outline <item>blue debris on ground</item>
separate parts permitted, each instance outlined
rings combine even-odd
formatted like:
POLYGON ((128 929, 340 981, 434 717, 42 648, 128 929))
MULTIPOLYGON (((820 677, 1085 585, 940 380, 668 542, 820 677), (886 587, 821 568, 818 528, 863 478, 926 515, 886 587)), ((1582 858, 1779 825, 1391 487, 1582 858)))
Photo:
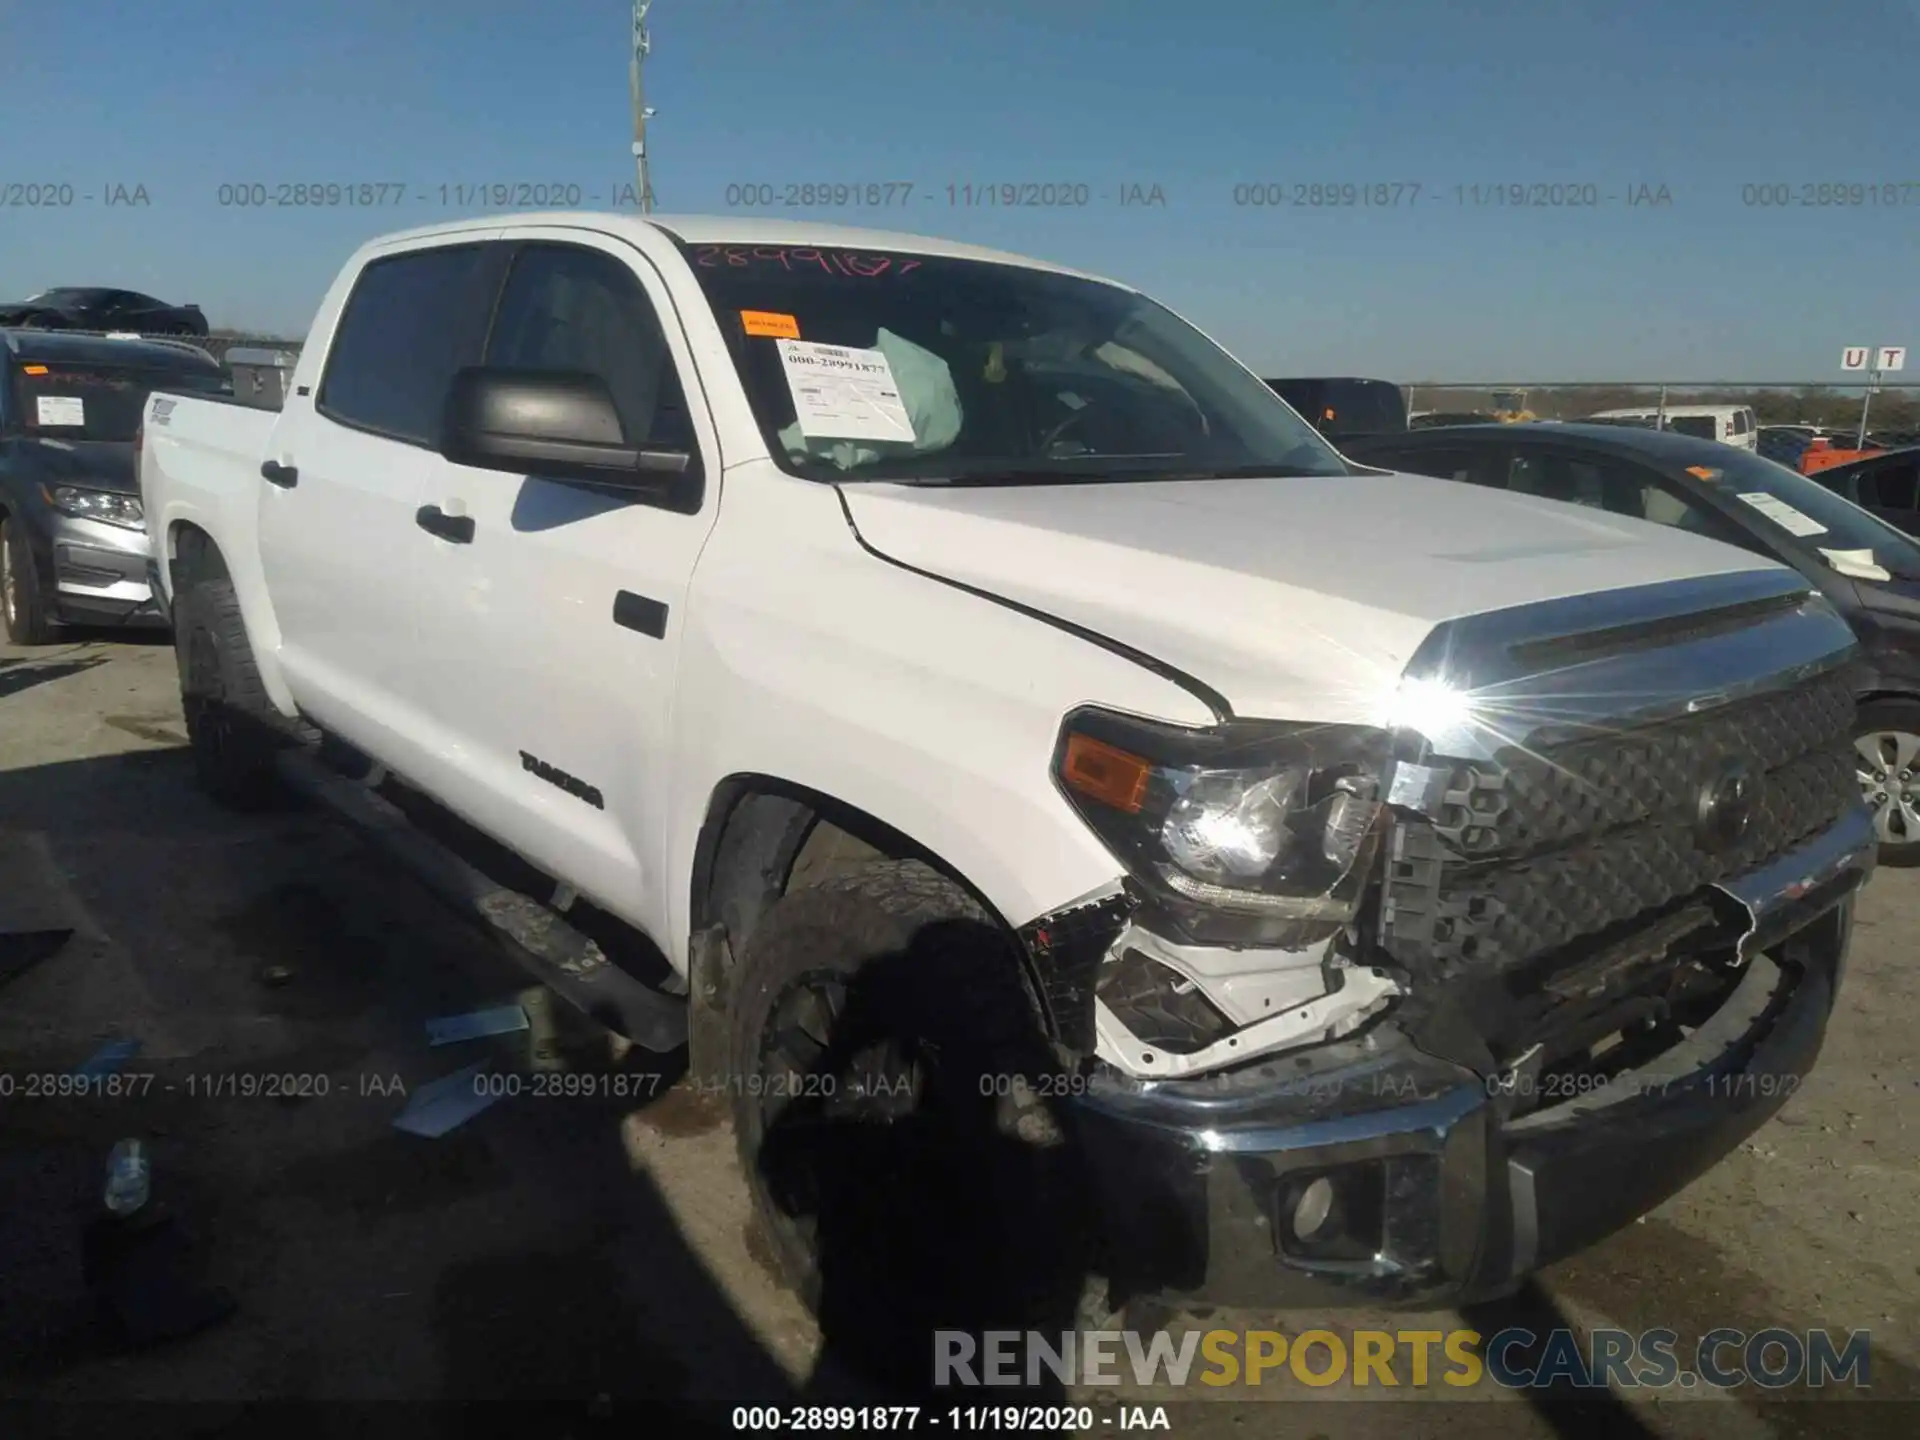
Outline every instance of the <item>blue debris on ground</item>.
POLYGON ((114 1073, 127 1061, 140 1051, 140 1042, 136 1040, 116 1040, 106 1044, 74 1072, 77 1077, 97 1078, 114 1073))
POLYGON ((501 1097, 480 1082, 489 1062, 482 1061, 430 1083, 412 1094, 406 1107, 392 1123, 396 1129, 427 1138, 438 1138, 490 1107, 501 1097))
POLYGON ((429 1020, 427 1026, 430 1045, 437 1046, 473 1039, 522 1031, 530 1028, 529 1017, 518 1003, 476 1010, 458 1015, 429 1020))

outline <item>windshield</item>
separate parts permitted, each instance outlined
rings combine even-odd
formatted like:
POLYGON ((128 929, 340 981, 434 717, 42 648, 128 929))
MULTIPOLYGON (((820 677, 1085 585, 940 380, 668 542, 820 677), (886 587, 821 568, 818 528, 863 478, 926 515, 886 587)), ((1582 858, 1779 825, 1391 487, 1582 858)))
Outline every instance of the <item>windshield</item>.
POLYGON ((1875 570, 1903 578, 1920 579, 1920 547, 1897 529, 1794 470, 1763 457, 1732 451, 1724 464, 1688 468, 1688 473, 1817 553, 1833 569, 1856 578, 1874 579, 1887 578, 1875 570))
POLYGON ((23 363, 16 372, 15 393, 23 432, 38 438, 126 444, 134 439, 148 395, 155 389, 201 393, 222 393, 223 375, 219 370, 187 370, 83 364, 35 363, 23 363))
POLYGON ((1253 375, 1163 306, 1117 286, 1015 265, 920 255, 784 247, 699 245, 688 248, 689 261, 731 346, 751 405, 777 463, 806 478, 1007 483, 1350 473, 1337 454, 1253 375))

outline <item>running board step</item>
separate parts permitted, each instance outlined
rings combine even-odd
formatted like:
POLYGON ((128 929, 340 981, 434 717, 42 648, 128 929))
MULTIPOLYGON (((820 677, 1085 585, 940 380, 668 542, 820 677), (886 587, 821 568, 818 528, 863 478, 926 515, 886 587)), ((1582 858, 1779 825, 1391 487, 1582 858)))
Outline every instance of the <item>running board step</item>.
POLYGON ((486 926, 508 956, 589 1018, 653 1053, 667 1054, 686 1046, 688 1036, 687 1001, 653 989, 610 962, 597 944, 536 899, 500 885, 414 826, 403 811, 363 782, 337 774, 304 749, 289 750, 278 756, 279 771, 290 786, 346 819, 456 911, 486 926))

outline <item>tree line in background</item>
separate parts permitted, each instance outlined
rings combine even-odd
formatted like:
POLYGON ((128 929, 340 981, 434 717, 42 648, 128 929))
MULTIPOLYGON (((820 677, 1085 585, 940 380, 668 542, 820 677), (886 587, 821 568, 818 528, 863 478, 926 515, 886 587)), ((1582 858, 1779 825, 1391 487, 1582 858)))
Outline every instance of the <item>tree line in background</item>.
MULTIPOLYGON (((1804 423, 1846 429, 1857 427, 1864 398, 1860 391, 1821 386, 1787 390, 1667 390, 1666 405, 1744 404, 1754 409, 1759 424, 1804 423)), ((1525 408, 1539 418, 1571 421, 1609 410, 1637 408, 1655 409, 1661 396, 1657 387, 1545 386, 1525 389, 1525 408)), ((1874 393, 1868 415, 1869 429, 1920 429, 1920 391, 1884 390, 1874 393)), ((1496 407, 1493 391, 1412 386, 1413 408, 1420 411, 1492 412, 1496 407)))

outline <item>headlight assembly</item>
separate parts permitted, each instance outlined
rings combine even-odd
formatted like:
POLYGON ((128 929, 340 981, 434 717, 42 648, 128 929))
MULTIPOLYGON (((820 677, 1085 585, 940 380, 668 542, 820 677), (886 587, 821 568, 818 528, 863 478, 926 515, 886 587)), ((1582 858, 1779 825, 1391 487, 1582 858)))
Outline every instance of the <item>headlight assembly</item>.
POLYGON ((1056 756, 1055 770, 1063 795, 1137 879, 1169 900, 1226 914, 1298 922, 1346 923, 1356 910, 1381 811, 1382 781, 1391 761, 1391 736, 1371 727, 1237 721, 1211 730, 1188 730, 1087 708, 1068 717, 1056 756))
POLYGON ((141 501, 138 497, 120 493, 62 485, 53 487, 41 486, 42 497, 55 509, 72 517, 92 519, 134 530, 144 529, 144 513, 141 501))

